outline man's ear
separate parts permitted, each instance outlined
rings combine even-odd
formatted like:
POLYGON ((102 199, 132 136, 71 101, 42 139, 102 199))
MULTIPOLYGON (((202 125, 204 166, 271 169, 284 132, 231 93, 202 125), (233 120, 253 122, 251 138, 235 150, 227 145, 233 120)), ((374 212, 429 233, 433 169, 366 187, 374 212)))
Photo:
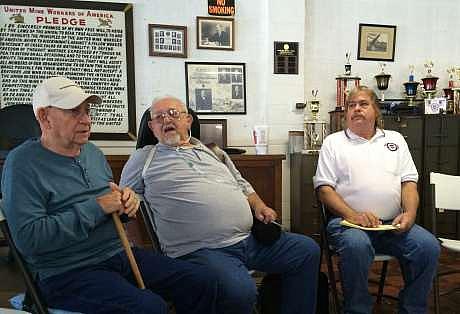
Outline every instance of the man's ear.
POLYGON ((153 121, 151 120, 148 121, 148 126, 151 131, 153 132, 153 121))
POLYGON ((38 120, 39 124, 46 128, 50 128, 50 122, 48 118, 48 113, 45 107, 42 107, 37 109, 36 119, 38 120))
POLYGON ((194 118, 193 120, 193 116, 189 113, 187 113, 187 121, 190 125, 191 127, 191 123, 192 125, 194 118))

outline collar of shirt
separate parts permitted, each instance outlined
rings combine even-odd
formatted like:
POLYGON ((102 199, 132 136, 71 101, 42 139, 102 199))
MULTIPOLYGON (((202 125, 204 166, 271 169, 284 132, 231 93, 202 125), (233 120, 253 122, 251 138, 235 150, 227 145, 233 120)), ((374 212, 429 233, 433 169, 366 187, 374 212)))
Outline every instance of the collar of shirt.
POLYGON ((348 128, 344 130, 345 135, 347 138, 349 140, 353 142, 363 142, 361 143, 368 142, 372 142, 376 140, 381 137, 385 137, 385 133, 384 132, 382 129, 377 128, 375 133, 373 137, 369 140, 366 139, 359 136, 354 133, 348 128))
POLYGON ((215 153, 213 152, 205 145, 199 140, 197 138, 191 137, 189 143, 192 145, 188 146, 170 146, 165 144, 159 143, 157 145, 158 148, 170 150, 176 150, 176 151, 188 149, 194 149, 205 152, 206 153, 210 155, 218 161, 221 162, 221 160, 217 157, 215 153))

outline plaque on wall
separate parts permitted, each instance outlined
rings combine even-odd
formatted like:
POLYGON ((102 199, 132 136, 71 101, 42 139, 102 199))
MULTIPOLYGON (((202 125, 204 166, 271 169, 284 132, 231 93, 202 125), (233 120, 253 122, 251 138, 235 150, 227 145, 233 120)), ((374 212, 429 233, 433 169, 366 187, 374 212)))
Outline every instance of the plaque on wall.
POLYGON ((298 74, 298 42, 274 42, 274 74, 298 74))

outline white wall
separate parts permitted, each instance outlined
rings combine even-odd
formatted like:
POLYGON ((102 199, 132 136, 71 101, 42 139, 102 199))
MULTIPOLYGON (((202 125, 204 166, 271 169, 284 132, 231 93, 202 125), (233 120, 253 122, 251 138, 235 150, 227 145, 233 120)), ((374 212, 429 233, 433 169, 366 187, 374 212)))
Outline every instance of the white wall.
MULTIPOLYGON (((459 56, 460 44, 455 33, 459 26, 460 7, 457 1, 443 0, 434 1, 426 0, 408 0, 404 1, 396 0, 377 1, 365 0, 343 1, 335 0, 307 0, 306 4, 305 73, 306 85, 308 89, 319 88, 322 103, 330 109, 335 108, 335 77, 343 72, 345 61, 345 51, 351 51, 352 72, 362 78, 361 83, 377 90, 376 83, 374 76, 380 72, 377 61, 357 60, 358 25, 362 23, 396 25, 395 61, 386 63, 386 72, 392 75, 388 90, 385 94, 385 98, 403 98, 403 83, 408 81, 409 69, 409 64, 415 64, 415 79, 419 80, 427 74, 423 65, 428 60, 432 60, 434 64, 433 74, 439 77, 438 85, 439 89, 447 87, 447 68, 460 64, 459 56)), ((327 118, 327 113, 324 109, 323 117, 327 118)))
MULTIPOLYGON (((226 118, 228 122, 228 146, 244 146, 252 153, 250 133, 251 127, 256 124, 265 123, 270 124, 269 153, 283 153, 287 152, 288 130, 302 130, 303 113, 291 110, 294 104, 309 98, 311 89, 319 89, 322 119, 328 119, 327 111, 335 108, 336 75, 343 73, 346 51, 351 51, 352 72, 362 78, 361 84, 376 88, 374 76, 379 72, 378 62, 356 60, 359 23, 397 25, 395 62, 387 63, 386 71, 393 76, 385 98, 402 98, 402 83, 407 81, 409 64, 415 64, 417 80, 425 75, 423 64, 428 58, 434 61, 434 74, 440 77, 439 88, 447 85, 446 67, 460 64, 459 57, 460 43, 457 39, 460 11, 457 1, 445 0, 388 0, 384 1, 364 0, 236 0, 235 31, 235 51, 196 50, 196 16, 207 16, 207 0, 135 0, 118 2, 134 2, 134 22, 137 120, 153 98, 163 94, 173 94, 185 100, 185 74, 184 61, 246 62, 247 88, 247 115, 225 115, 205 116, 209 118, 226 118), (148 23, 183 25, 188 26, 188 58, 148 57, 148 23), (300 58, 298 75, 273 75, 273 45, 274 41, 299 41, 300 58)), ((289 159, 283 163, 283 223, 289 226, 289 159)), ((129 154, 135 144, 125 142, 98 142, 105 152, 111 154, 129 154)))

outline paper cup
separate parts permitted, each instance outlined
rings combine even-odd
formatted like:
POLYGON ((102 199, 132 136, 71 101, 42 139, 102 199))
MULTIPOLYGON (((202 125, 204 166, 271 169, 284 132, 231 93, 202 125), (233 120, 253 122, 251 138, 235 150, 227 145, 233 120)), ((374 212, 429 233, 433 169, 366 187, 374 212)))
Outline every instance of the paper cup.
POLYGON ((268 149, 268 145, 264 144, 257 144, 256 143, 255 148, 256 155, 263 155, 267 154, 268 149))
POLYGON ((255 145, 267 145, 268 143, 268 126, 266 125, 255 125, 253 129, 253 140, 255 145))

